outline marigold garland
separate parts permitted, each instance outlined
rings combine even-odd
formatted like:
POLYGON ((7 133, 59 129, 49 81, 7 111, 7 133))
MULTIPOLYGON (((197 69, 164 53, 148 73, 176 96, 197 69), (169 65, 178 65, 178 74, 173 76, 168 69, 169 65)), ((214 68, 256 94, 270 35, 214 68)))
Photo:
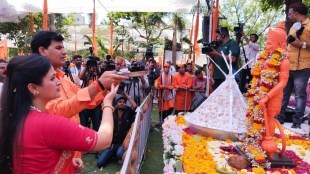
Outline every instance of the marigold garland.
POLYGON ((243 141, 246 148, 244 149, 246 153, 252 160, 252 165, 257 167, 263 165, 263 167, 269 167, 269 163, 265 160, 266 154, 260 146, 258 141, 262 140, 262 135, 265 131, 263 112, 259 105, 259 101, 278 83, 279 69, 279 65, 281 64, 281 60, 287 56, 283 54, 285 52, 280 47, 270 54, 268 54, 266 50, 262 52, 253 67, 251 72, 253 76, 251 83, 251 87, 248 91, 247 95, 248 99, 248 107, 246 115, 248 119, 247 132, 247 136, 243 141))
MULTIPOLYGON (((227 164, 226 159, 231 156, 235 155, 234 151, 227 152, 220 148, 224 146, 233 148, 236 144, 230 140, 222 141, 214 140, 213 138, 201 136, 196 134, 186 133, 188 131, 185 131, 187 127, 184 125, 185 121, 183 116, 178 116, 174 119, 165 120, 165 124, 170 123, 165 126, 172 125, 176 125, 184 131, 179 131, 182 135, 182 141, 181 143, 184 148, 184 153, 180 156, 174 156, 174 160, 172 159, 169 161, 174 161, 181 160, 183 164, 183 169, 182 173, 185 172, 189 174, 194 173, 216 173, 216 168, 219 168, 224 171, 231 172, 235 172, 239 174, 254 173, 254 174, 261 173, 265 173, 282 174, 280 173, 297 174, 310 173, 309 161, 310 161, 309 157, 310 143, 309 139, 304 139, 306 138, 293 133, 287 129, 283 129, 287 140, 287 150, 285 151, 285 155, 292 159, 297 166, 293 169, 279 168, 264 169, 263 167, 256 167, 239 170, 232 168, 227 164)), ((279 136, 280 138, 279 131, 276 128, 274 140, 280 141, 279 136)), ((251 147, 251 151, 253 151, 253 155, 258 150, 251 147)), ((263 157, 258 156, 262 154, 257 154, 257 158, 265 159, 263 157)), ((255 127, 260 125, 254 124, 255 127)), ((173 173, 177 173, 175 170, 173 173)))

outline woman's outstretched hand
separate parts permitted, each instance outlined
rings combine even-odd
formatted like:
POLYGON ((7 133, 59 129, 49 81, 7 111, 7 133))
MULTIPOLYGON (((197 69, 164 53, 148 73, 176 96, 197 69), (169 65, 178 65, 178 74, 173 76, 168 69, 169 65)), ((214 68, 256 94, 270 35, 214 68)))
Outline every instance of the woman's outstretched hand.
POLYGON ((110 92, 105 96, 104 101, 104 105, 112 105, 112 102, 118 90, 119 86, 119 84, 115 85, 115 83, 112 83, 110 92))

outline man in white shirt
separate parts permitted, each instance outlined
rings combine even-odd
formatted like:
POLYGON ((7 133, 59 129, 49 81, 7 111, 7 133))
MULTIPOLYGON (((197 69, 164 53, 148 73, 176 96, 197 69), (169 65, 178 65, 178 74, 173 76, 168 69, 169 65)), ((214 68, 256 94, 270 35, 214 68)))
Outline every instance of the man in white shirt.
POLYGON ((242 52, 245 62, 246 63, 250 61, 252 61, 242 70, 241 74, 241 78, 240 89, 242 93, 245 93, 249 87, 250 82, 252 79, 250 72, 251 69, 255 63, 257 55, 259 50, 259 46, 257 43, 258 38, 259 38, 257 34, 252 34, 250 35, 250 39, 248 38, 247 37, 243 31, 242 34, 242 35, 246 43, 246 45, 242 48, 244 48, 244 52, 242 52))
MULTIPOLYGON (((256 59, 259 49, 259 45, 257 43, 258 38, 259 38, 257 34, 252 34, 250 35, 250 39, 248 38, 247 37, 244 32, 242 34, 245 41, 246 41, 246 45, 244 47, 245 51, 245 55, 247 59, 247 61, 251 61, 252 59, 256 59)), ((255 60, 253 61, 248 65, 250 67, 248 68, 252 68, 255 62, 255 60)))
POLYGON ((74 80, 74 83, 79 86, 81 86, 83 82, 83 80, 79 79, 79 74, 81 73, 84 68, 83 66, 82 68, 82 56, 80 55, 75 55, 74 57, 73 55, 74 64, 75 64, 74 66, 70 68, 70 71, 74 80))
POLYGON ((71 74, 74 74, 79 75, 83 68, 81 65, 82 65, 82 56, 78 55, 74 55, 76 56, 73 56, 73 58, 75 66, 71 67, 70 70, 71 74))

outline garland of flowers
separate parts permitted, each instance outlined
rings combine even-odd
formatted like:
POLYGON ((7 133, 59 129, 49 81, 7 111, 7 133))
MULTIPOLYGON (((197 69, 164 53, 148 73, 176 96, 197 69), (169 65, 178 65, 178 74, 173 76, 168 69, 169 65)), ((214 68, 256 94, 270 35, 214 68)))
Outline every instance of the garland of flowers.
POLYGON ((265 128, 264 121, 263 112, 259 105, 259 101, 266 96, 267 93, 278 83, 279 69, 282 59, 286 57, 283 50, 280 47, 270 54, 268 54, 266 50, 262 52, 253 67, 252 72, 253 78, 251 82, 251 87, 248 91, 247 95, 248 99, 247 122, 247 132, 246 136, 243 141, 244 143, 244 150, 247 155, 251 158, 251 162, 253 166, 262 166, 268 168, 270 167, 270 163, 266 159, 266 154, 264 150, 260 147, 259 142, 263 138, 262 134, 265 133, 265 128))
MULTIPOLYGON (((165 165, 163 173, 168 174, 201 173, 216 173, 219 168, 222 172, 230 173, 245 174, 249 173, 262 174, 268 173, 279 174, 283 173, 298 174, 310 173, 310 141, 305 137, 303 137, 292 132, 287 129, 283 129, 287 140, 287 150, 285 151, 285 155, 292 159, 296 166, 294 169, 286 168, 275 168, 265 169, 262 167, 255 167, 244 169, 239 171, 235 168, 229 166, 226 160, 230 157, 236 155, 236 153, 233 149, 234 146, 242 144, 239 142, 233 142, 230 140, 222 141, 216 140, 210 137, 205 137, 192 133, 187 127, 183 116, 169 116, 165 121, 163 125, 164 151, 164 161, 165 165), (179 145, 183 146, 183 150, 181 149, 179 145), (182 137, 180 142, 180 136, 182 137)), ((276 128, 274 140, 278 142, 281 141, 278 128, 277 130, 276 128)))

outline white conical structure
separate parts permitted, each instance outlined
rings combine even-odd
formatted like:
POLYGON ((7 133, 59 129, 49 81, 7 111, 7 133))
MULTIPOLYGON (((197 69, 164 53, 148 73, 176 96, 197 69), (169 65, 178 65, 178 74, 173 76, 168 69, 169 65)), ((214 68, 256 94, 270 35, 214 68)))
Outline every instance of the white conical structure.
MULTIPOLYGON (((194 112, 185 114, 185 119, 192 124, 194 124, 203 127, 225 131, 229 132, 238 133, 242 133, 246 132, 246 119, 247 103, 239 89, 238 85, 235 80, 234 76, 239 70, 234 74, 232 74, 232 64, 228 65, 226 59, 224 59, 228 67, 229 71, 229 75, 226 75, 226 80, 197 108, 194 112)), ((220 69, 223 73, 225 72, 220 69)))

